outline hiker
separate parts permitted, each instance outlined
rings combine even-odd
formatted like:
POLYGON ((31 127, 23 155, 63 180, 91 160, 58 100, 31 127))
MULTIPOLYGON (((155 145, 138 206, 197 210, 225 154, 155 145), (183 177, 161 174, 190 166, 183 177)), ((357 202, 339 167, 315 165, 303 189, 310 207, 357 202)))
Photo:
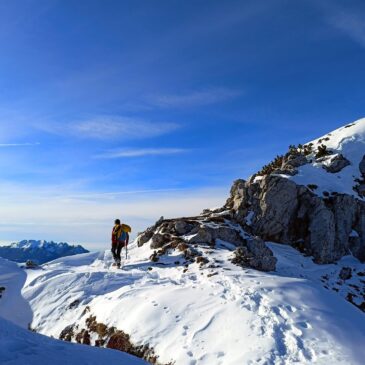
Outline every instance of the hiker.
POLYGON ((129 236, 128 231, 130 231, 130 227, 121 223, 119 219, 116 219, 114 223, 116 223, 115 224, 112 231, 112 247, 111 251, 115 262, 112 266, 117 266, 119 269, 121 262, 121 251, 123 247, 126 247, 126 250, 129 242, 129 236))

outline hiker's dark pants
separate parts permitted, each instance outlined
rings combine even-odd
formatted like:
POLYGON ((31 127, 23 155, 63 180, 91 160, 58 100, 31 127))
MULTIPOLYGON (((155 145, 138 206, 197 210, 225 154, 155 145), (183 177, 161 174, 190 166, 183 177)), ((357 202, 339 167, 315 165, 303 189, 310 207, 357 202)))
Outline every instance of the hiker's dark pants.
POLYGON ((125 246, 125 242, 123 241, 119 241, 115 243, 112 243, 112 247, 111 251, 113 255, 114 260, 116 263, 120 263, 121 261, 121 251, 124 246, 125 246))

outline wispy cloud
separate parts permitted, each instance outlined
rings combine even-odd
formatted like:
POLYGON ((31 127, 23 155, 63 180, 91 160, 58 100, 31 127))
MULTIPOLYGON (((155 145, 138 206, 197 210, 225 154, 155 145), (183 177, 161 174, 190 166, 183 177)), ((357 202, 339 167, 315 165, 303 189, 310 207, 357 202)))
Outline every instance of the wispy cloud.
POLYGON ((48 132, 63 135, 70 135, 81 138, 103 139, 105 140, 122 138, 125 139, 135 139, 155 137, 171 132, 179 128, 178 123, 164 122, 158 122, 148 121, 137 118, 114 116, 99 116, 90 119, 71 122, 42 124, 38 125, 38 128, 48 132))
POLYGON ((242 93, 242 91, 223 88, 213 88, 215 89, 210 89, 195 91, 189 92, 191 93, 173 94, 157 95, 149 97, 149 102, 154 105, 165 108, 176 107, 194 107, 207 105, 211 104, 220 103, 234 99, 240 96, 242 93))
POLYGON ((326 19, 328 23, 332 26, 345 34, 354 41, 361 45, 363 47, 365 47, 365 24, 364 19, 365 13, 360 11, 355 11, 338 5, 338 4, 332 2, 330 3, 321 3, 322 7, 323 7, 326 14, 326 19))
POLYGON ((54 240, 87 243, 97 243, 98 248, 103 250, 106 246, 105 242, 109 235, 109 231, 114 219, 118 217, 132 226, 134 236, 157 220, 160 216, 171 217, 195 215, 201 212, 205 208, 223 205, 229 189, 219 187, 208 189, 152 189, 118 192, 100 192, 86 191, 81 193, 77 191, 70 191, 66 188, 56 187, 30 187, 26 184, 22 185, 7 184, 3 185, 0 179, 0 192, 4 198, 0 212, 0 230, 2 240, 18 240, 26 238, 52 239, 54 240), (22 215, 21 223, 19 219, 19 211, 22 215), (35 205, 39 209, 34 209, 35 205))
POLYGON ((116 158, 128 158, 148 156, 163 155, 167 155, 178 154, 183 153, 188 151, 186 149, 176 148, 148 148, 144 149, 138 149, 118 150, 108 151, 104 153, 94 156, 97 158, 113 159, 116 158))
POLYGON ((0 143, 0 148, 9 147, 15 147, 32 146, 36 146, 41 144, 38 142, 34 143, 0 143))

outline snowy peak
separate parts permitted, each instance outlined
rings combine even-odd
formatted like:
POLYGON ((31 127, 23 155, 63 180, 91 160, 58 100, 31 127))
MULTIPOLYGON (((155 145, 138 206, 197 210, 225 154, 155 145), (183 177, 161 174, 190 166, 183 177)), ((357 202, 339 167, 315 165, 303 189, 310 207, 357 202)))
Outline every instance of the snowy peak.
POLYGON ((365 144, 365 117, 354 122, 350 123, 327 134, 308 143, 312 143, 315 145, 326 144, 328 148, 332 149, 338 152, 343 152, 348 143, 358 143, 365 144))
MULTIPOLYGON (((57 250, 73 247, 75 247, 65 242, 60 242, 58 243, 53 241, 37 240, 22 240, 22 241, 11 243, 10 247, 14 248, 25 249, 36 249, 55 250, 59 249, 57 250)), ((77 246, 77 247, 81 247, 82 246, 77 246)))
POLYGON ((365 117, 355 122, 346 125, 304 145, 304 148, 309 148, 311 152, 306 154, 306 160, 302 160, 299 165, 294 167, 290 172, 286 171, 282 171, 282 176, 286 176, 299 185, 309 186, 314 193, 320 196, 326 196, 336 194, 344 194, 351 195, 360 200, 363 200, 365 195, 365 117))
POLYGON ((74 246, 64 242, 57 243, 57 242, 41 240, 22 240, 22 241, 13 243, 8 246, 0 246, 0 256, 16 262, 24 262, 28 260, 31 260, 41 264, 61 257, 80 254, 89 252, 80 245, 74 246))

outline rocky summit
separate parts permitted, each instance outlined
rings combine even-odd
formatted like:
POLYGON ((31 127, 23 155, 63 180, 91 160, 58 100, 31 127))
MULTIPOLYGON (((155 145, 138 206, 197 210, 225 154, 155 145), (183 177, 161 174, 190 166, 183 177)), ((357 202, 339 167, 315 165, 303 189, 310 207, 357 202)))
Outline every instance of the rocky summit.
POLYGON ((156 260, 174 250, 181 250, 190 261, 199 260, 203 264, 210 260, 201 256, 200 247, 210 246, 213 250, 220 241, 229 242, 235 249, 234 263, 264 271, 271 271, 275 269, 276 259, 264 241, 268 241, 290 245, 312 257, 316 263, 332 263, 350 253, 361 261, 365 260, 365 119, 361 119, 336 130, 309 143, 289 146, 287 154, 280 155, 247 180, 240 179, 234 182, 227 203, 221 209, 207 210, 197 217, 170 219, 162 219, 138 236, 138 246, 149 244, 155 251, 151 258, 156 260))

